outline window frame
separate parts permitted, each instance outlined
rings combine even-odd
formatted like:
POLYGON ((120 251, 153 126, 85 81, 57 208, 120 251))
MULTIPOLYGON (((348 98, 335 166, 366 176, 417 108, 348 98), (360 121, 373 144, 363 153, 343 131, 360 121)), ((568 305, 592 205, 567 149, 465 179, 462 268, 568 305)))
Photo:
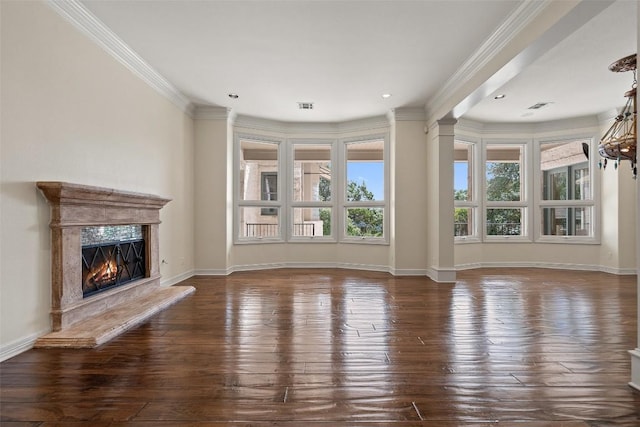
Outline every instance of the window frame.
POLYGON ((295 167, 295 147, 301 145, 328 145, 330 148, 330 162, 333 166, 337 164, 337 145, 338 143, 336 139, 324 139, 310 138, 308 139, 288 139, 286 142, 288 146, 287 169, 290 171, 288 183, 287 200, 288 200, 286 211, 288 212, 287 241, 292 242, 337 242, 337 236, 336 230, 340 222, 337 217, 336 206, 336 183, 338 171, 333 167, 331 171, 331 201, 296 201, 294 196, 295 186, 294 182, 295 178, 293 171, 295 167), (312 209, 317 208, 319 209, 324 208, 330 209, 331 215, 331 234, 324 236, 298 236, 294 235, 295 221, 294 209, 304 209, 306 208, 312 209))
POLYGON ((233 176, 232 180, 233 202, 233 244, 292 243, 329 243, 389 244, 390 229, 389 208, 390 132, 383 133, 374 132, 357 137, 339 138, 288 138, 284 136, 277 137, 255 133, 234 132, 233 145, 233 176), (278 166, 277 190, 278 200, 273 201, 261 200, 240 200, 240 174, 241 146, 244 141, 259 143, 277 144, 278 166), (346 202, 347 164, 347 148, 349 144, 371 142, 383 141, 383 200, 352 202, 346 202), (331 201, 294 201, 294 180, 293 173, 295 162, 294 150, 297 144, 327 144, 331 146, 331 163, 336 166, 332 168, 331 187, 331 201), (352 207, 374 207, 383 209, 383 237, 357 236, 346 236, 346 222, 347 209, 352 207), (331 236, 294 236, 294 209, 305 208, 325 208, 331 209, 331 236), (242 236, 240 226, 243 222, 240 216, 243 208, 264 208, 277 209, 278 236, 258 237, 242 236))
POLYGON ((480 140, 463 137, 454 139, 454 174, 455 172, 455 144, 464 144, 470 146, 471 158, 471 163, 467 159, 468 167, 472 171, 468 174, 471 178, 471 200, 455 200, 455 177, 454 180, 454 215, 456 208, 465 208, 471 210, 471 231, 465 236, 455 236, 455 229, 454 232, 454 243, 477 243, 482 241, 480 227, 483 223, 480 218, 481 205, 480 194, 480 189, 482 186, 482 180, 480 174, 482 168, 477 164, 480 157, 480 150, 481 144, 480 140))
POLYGON ((339 241, 345 243, 355 243, 378 244, 388 245, 390 232, 389 229, 389 171, 390 167, 389 156, 389 132, 382 134, 371 134, 359 137, 344 138, 339 141, 340 146, 339 153, 339 164, 342 173, 338 182, 339 184, 336 196, 339 198, 339 215, 341 220, 339 237, 339 241), (346 196, 346 191, 348 180, 347 174, 348 162, 348 146, 354 144, 371 142, 382 141, 383 145, 383 200, 359 201, 347 201, 346 196), (381 237, 369 236, 351 236, 347 235, 347 213, 349 208, 381 208, 383 212, 383 234, 381 237))
MULTIPOLYGON (((285 230, 283 222, 284 217, 283 212, 285 202, 281 196, 283 193, 283 182, 286 178, 286 172, 283 167, 283 154, 284 139, 267 137, 259 135, 251 134, 236 133, 234 136, 234 147, 233 183, 234 219, 233 223, 234 243, 238 244, 253 243, 280 243, 285 241, 283 230, 285 230), (277 185, 276 194, 279 196, 277 200, 243 200, 240 196, 240 172, 241 146, 243 141, 267 144, 273 144, 277 146, 277 185), (276 209, 276 214, 268 214, 265 216, 276 217, 278 228, 278 233, 274 236, 242 236, 240 227, 243 222, 240 217, 243 208, 257 208, 261 210, 261 216, 264 209, 276 209)), ((260 196, 262 199, 262 182, 260 182, 260 196)))
MULTIPOLYGON (((600 200, 600 174, 596 173, 598 169, 597 164, 598 157, 597 146, 598 136, 579 134, 565 137, 547 138, 541 138, 533 141, 534 149, 534 161, 536 166, 534 170, 534 180, 536 184, 534 190, 535 199, 534 218, 534 225, 535 241, 542 243, 585 244, 600 244, 599 210, 600 200), (568 199, 568 193, 566 200, 544 200, 543 172, 540 166, 541 160, 541 148, 543 144, 570 143, 568 142, 580 141, 589 143, 589 158, 579 164, 588 163, 591 199, 573 200, 568 199), (544 235, 543 225, 545 208, 591 208, 591 215, 590 234, 585 236, 575 235, 544 235)), ((571 167, 567 167, 569 171, 577 169, 571 167)))
POLYGON ((530 207, 532 199, 531 182, 531 141, 526 139, 510 138, 508 139, 484 139, 482 142, 481 174, 482 198, 482 208, 480 213, 482 230, 481 234, 483 242, 532 242, 531 213, 530 207), (514 147, 519 146, 521 149, 520 192, 521 196, 519 201, 489 201, 487 197, 488 184, 487 177, 488 146, 502 146, 509 147, 514 147), (521 235, 491 235, 487 234, 487 211, 490 209, 521 209, 522 214, 521 223, 521 235))

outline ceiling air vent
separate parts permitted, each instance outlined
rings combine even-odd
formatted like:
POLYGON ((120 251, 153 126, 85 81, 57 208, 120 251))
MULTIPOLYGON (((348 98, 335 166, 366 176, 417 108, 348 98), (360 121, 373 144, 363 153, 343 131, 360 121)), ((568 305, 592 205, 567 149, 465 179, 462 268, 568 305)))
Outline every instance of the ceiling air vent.
POLYGON ((528 109, 533 110, 541 109, 551 103, 549 102, 539 102, 529 107, 528 108, 528 109))
POLYGON ((302 110, 312 110, 314 107, 312 102, 298 102, 298 108, 302 110))

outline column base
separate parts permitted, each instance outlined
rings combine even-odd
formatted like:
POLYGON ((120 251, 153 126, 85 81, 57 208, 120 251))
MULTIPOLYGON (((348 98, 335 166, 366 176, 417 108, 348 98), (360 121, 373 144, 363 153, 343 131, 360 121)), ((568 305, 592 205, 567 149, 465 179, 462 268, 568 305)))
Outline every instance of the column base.
POLYGON ((635 389, 640 391, 640 348, 636 348, 635 350, 630 350, 629 352, 631 356, 631 380, 628 384, 635 389))
POLYGON ((434 267, 427 268, 427 276, 432 280, 439 283, 456 283, 456 269, 446 269, 434 267))

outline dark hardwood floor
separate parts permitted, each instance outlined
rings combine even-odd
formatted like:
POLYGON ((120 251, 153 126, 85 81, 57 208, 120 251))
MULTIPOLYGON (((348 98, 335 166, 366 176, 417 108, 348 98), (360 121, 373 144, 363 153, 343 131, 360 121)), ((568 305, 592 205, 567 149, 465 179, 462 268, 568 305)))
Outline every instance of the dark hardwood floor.
POLYGON ((586 272, 533 269, 484 269, 460 272, 458 284, 437 284, 425 278, 394 277, 387 274, 344 270, 286 270, 235 273, 227 277, 195 277, 185 282, 196 287, 196 293, 107 344, 93 350, 33 349, 0 364, 0 419, 3 426, 184 426, 267 425, 296 426, 505 426, 550 427, 640 426, 640 393, 629 387, 630 359, 627 351, 637 346, 636 277, 586 272))

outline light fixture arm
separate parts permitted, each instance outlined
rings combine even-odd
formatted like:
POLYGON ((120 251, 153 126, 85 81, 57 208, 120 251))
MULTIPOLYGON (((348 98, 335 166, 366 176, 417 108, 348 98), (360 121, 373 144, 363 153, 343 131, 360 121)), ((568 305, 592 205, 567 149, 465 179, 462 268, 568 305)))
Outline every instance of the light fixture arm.
POLYGON ((599 153, 604 159, 598 165, 606 169, 607 160, 613 160, 616 169, 622 160, 630 160, 634 179, 637 175, 637 88, 637 81, 636 76, 637 64, 636 53, 620 59, 609 66, 609 70, 616 72, 620 72, 633 71, 633 81, 631 90, 627 91, 624 95, 627 99, 626 103, 620 114, 617 115, 614 122, 601 139, 598 149, 599 153))

